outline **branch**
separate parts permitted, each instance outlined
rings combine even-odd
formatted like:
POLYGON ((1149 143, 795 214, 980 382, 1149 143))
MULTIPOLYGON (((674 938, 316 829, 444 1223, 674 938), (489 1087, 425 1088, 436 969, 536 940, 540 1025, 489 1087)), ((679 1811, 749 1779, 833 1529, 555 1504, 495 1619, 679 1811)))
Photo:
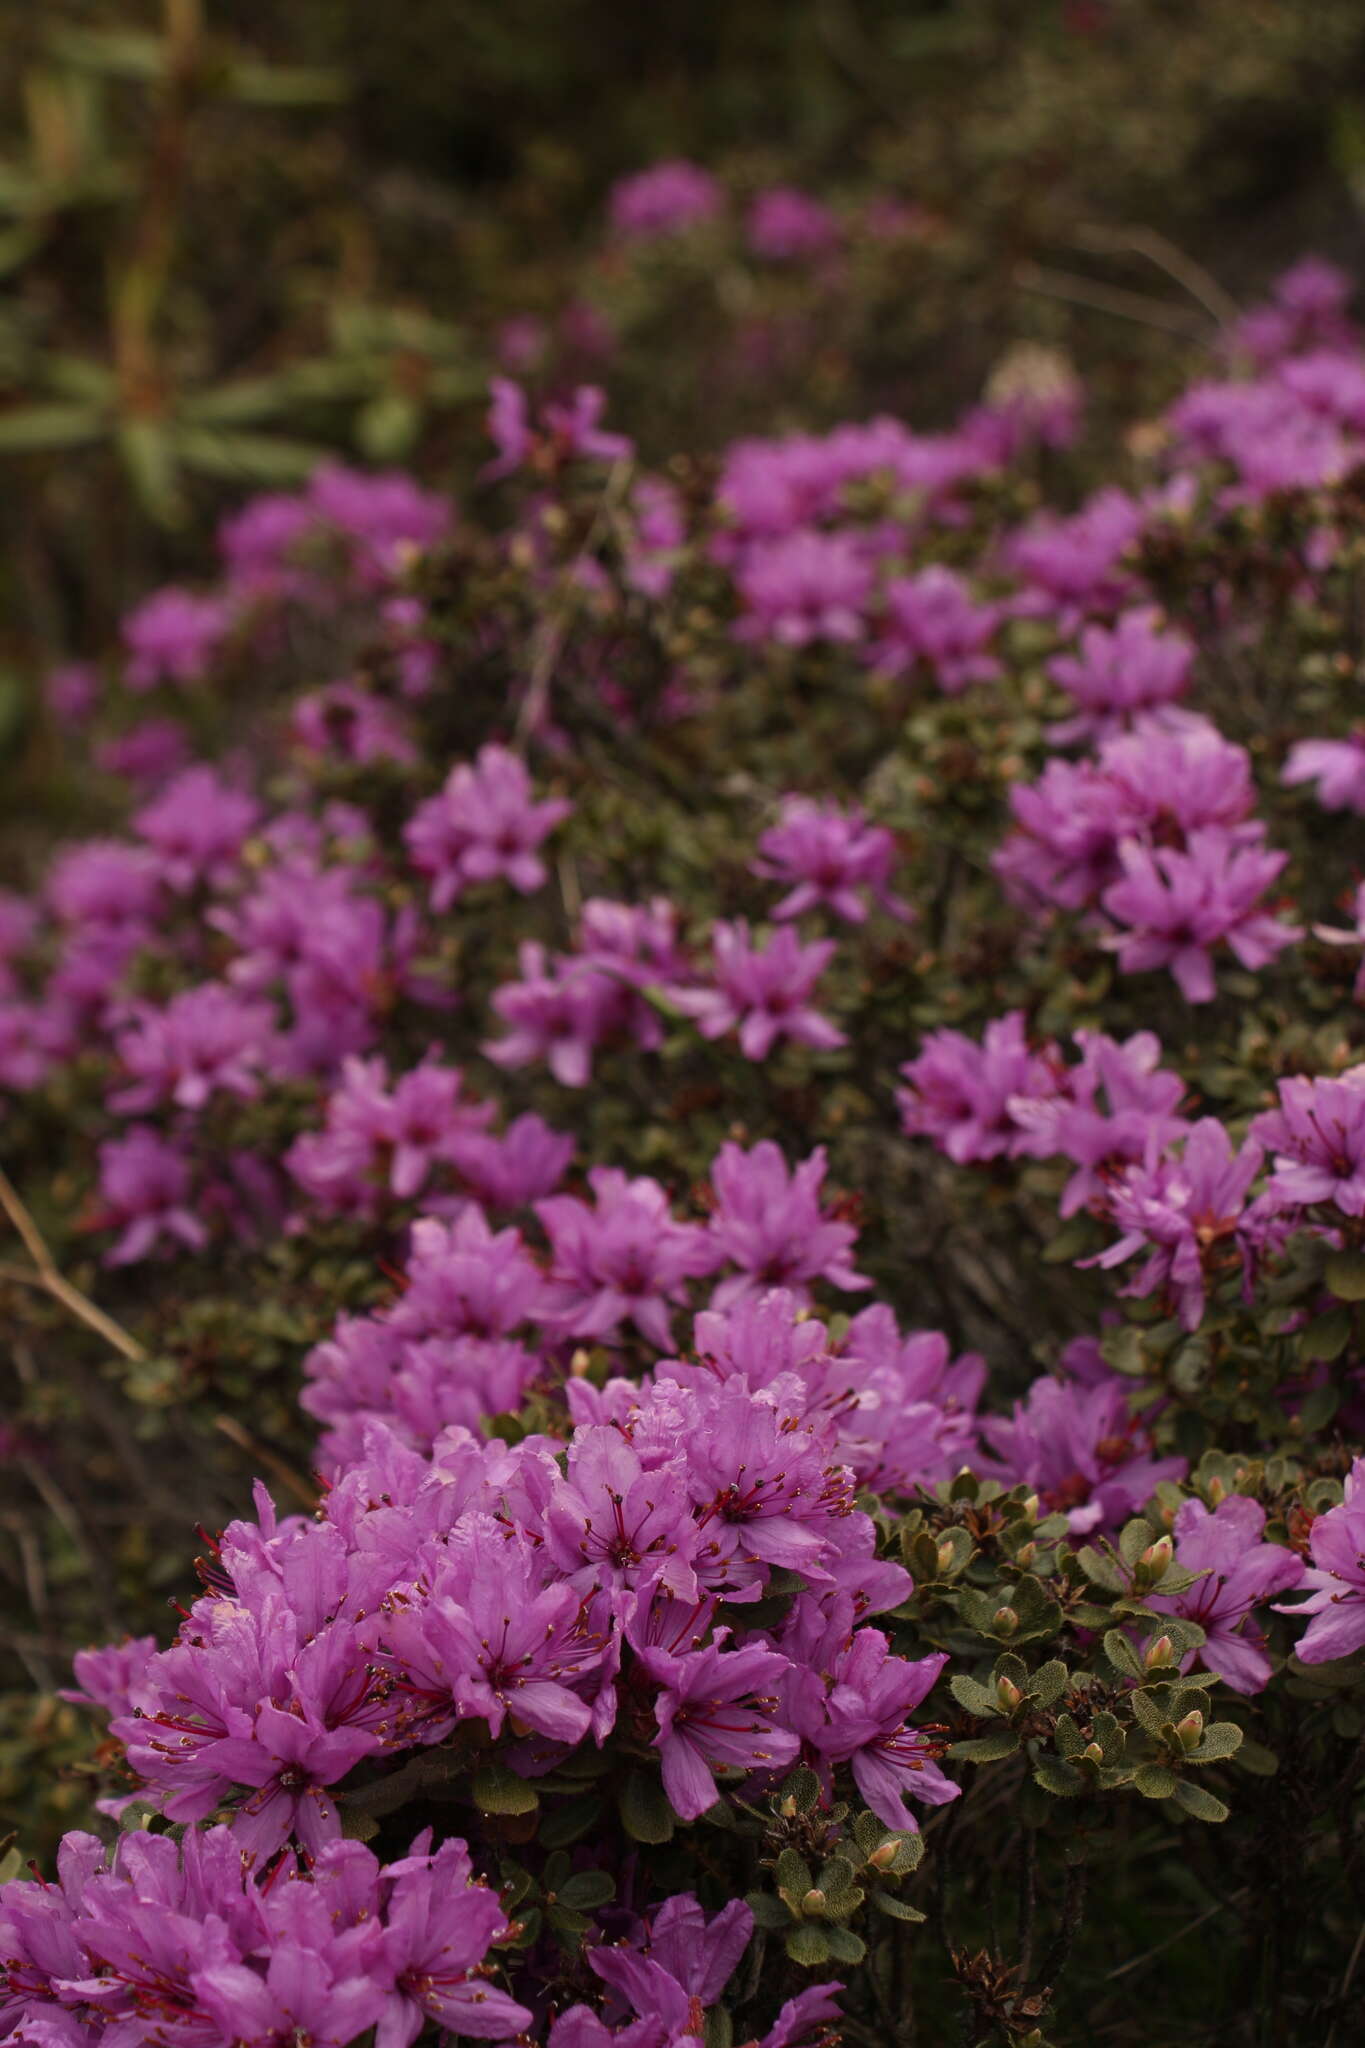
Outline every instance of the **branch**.
POLYGON ((98 1334, 127 1360, 137 1363, 149 1357, 145 1347, 62 1275, 31 1215, 6 1174, 0 1168, 0 1207, 9 1219, 33 1262, 34 1272, 8 1264, 0 1265, 0 1279, 43 1290, 98 1334))

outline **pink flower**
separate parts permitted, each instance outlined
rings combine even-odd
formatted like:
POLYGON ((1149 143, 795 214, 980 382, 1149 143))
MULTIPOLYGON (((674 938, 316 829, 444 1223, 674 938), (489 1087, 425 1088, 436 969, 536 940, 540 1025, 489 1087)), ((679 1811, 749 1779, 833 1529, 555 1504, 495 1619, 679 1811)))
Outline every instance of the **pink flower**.
POLYGON ((675 1005, 696 1018, 701 1032, 706 1038, 717 1038, 737 1027, 741 1051, 751 1060, 763 1060, 781 1036, 826 1051, 846 1044, 845 1035, 810 1004, 810 996, 836 948, 831 940, 802 945, 791 926, 783 926, 764 947, 753 944, 746 920, 717 921, 711 930, 716 986, 710 989, 673 991, 675 1005))

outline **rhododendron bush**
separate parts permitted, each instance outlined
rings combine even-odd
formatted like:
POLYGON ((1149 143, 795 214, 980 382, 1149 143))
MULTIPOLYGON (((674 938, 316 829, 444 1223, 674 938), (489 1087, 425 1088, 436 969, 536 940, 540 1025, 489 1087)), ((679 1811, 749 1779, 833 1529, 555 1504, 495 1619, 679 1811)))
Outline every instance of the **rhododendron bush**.
MULTIPOLYGON (((449 493, 336 465, 231 514, 203 577, 141 596, 108 660, 51 676, 47 716, 79 769, 86 812, 0 903, 1 1297, 14 1340, 3 1450, 19 1498, 8 1628, 38 1692, 63 1692, 11 1739, 32 1777, 0 1900, 0 2038, 58 2048, 392 2048, 441 2036, 558 2048, 831 2048, 831 2044, 1113 2042, 1347 2040, 1362 2018, 1360 1774, 1365 1747, 1365 1431, 1358 1310, 1365 1298, 1364 743, 1356 729, 1365 501, 1365 351, 1341 276, 1310 259, 1226 335, 1201 380, 1118 442, 1087 428, 1081 385, 1035 367, 946 429, 875 417, 643 467, 599 389, 493 384, 485 465, 449 493)), ((617 188, 612 231, 625 248, 704 228, 723 200, 706 173, 667 163, 617 188)), ((837 261, 839 216, 802 192, 770 190, 748 221, 754 251, 774 265, 837 261)))

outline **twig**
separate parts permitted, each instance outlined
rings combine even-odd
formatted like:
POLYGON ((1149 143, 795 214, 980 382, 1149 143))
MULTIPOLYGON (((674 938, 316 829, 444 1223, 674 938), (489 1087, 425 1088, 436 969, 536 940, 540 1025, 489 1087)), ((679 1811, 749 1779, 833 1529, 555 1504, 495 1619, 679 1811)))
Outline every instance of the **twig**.
POLYGON ((1076 238, 1076 246, 1100 253, 1131 252, 1145 257, 1187 291, 1220 326, 1228 326, 1240 318, 1240 308, 1216 278, 1158 231, 1140 226, 1115 229, 1095 224, 1081 229, 1076 238))
MULTIPOLYGON (((1365 1923, 1362 1923, 1350 1956, 1337 1997, 1339 2003, 1344 2001, 1348 1992, 1365 1943, 1365 1923)), ((1333 2048, 1337 2030, 1337 2023, 1335 2019, 1323 2048, 1333 2048)))
POLYGON ((137 1363, 149 1356, 144 1346, 61 1274, 31 1215, 6 1174, 0 1168, 0 1207, 9 1219, 32 1260, 35 1271, 31 1275, 20 1267, 0 1264, 0 1277, 13 1283, 41 1288, 97 1333, 126 1359, 137 1363))
POLYGON ((1157 330, 1179 335, 1188 340, 1198 340, 1202 323, 1186 309, 1149 296, 1029 262, 1016 267, 1013 280, 1019 288, 1114 315, 1157 330))
MULTIPOLYGON (((564 649, 569 630, 566 613, 549 614, 546 628, 537 635, 527 687, 515 722, 514 743, 521 748, 535 735, 546 713, 553 671, 564 649)), ((616 502, 634 466, 630 457, 621 457, 612 464, 584 541, 560 580, 566 599, 577 572, 589 557, 606 524, 610 522, 616 502)))
POLYGON ((1145 1966, 1154 1958, 1204 1925, 1209 1919, 1226 1910, 1237 1900, 1247 1895, 1245 1886, 1228 1899, 1217 1901, 1196 1919, 1181 1927, 1136 1958, 1128 1960, 1107 1973, 1106 1982, 1113 1981, 1145 1966))

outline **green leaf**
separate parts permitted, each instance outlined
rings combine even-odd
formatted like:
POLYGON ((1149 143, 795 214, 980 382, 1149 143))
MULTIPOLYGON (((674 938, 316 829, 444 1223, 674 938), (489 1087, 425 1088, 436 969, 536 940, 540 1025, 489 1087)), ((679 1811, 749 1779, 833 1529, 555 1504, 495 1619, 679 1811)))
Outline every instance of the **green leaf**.
POLYGON ((756 1925, 771 1931, 790 1926, 792 1916, 784 1902, 767 1892, 752 1892, 746 1895, 746 1902, 753 1914, 756 1925))
POLYGON ((1355 1302, 1365 1300, 1365 1253, 1356 1251, 1337 1251, 1328 1256, 1325 1268, 1325 1282, 1329 1290, 1341 1301, 1355 1302))
POLYGON ((623 1826, 633 1840, 658 1846, 671 1840, 675 1829, 675 1817, 659 1782, 639 1772, 632 1772, 622 1788, 619 1800, 619 1810, 623 1826))
POLYGON ((864 1941, 847 1927, 839 1925, 826 1925, 822 1931, 829 1954, 837 1961, 849 1967, 856 1967, 866 1960, 867 1949, 864 1941))
POLYGON ((1183 1778, 1178 1782, 1173 1796, 1177 1804, 1192 1817, 1208 1823, 1220 1823, 1228 1818, 1229 1808, 1220 1800, 1199 1785, 1183 1778))
POLYGON ((1002 1729, 978 1739, 963 1740, 952 1744, 946 1754, 957 1760, 990 1764, 1016 1752, 1020 1743, 1019 1735, 1010 1729, 1002 1729))
POLYGON ((1244 1738, 1235 1758, 1237 1766, 1253 1775, 1267 1777, 1275 1775, 1279 1768, 1279 1760, 1269 1748, 1257 1742, 1244 1738))
POLYGON ((923 1922, 927 1916, 906 1902, 888 1892, 879 1890, 872 1894, 872 1903, 880 1912, 893 1919, 906 1922, 923 1922))
POLYGON ((482 1812, 499 1815, 520 1815, 535 1811, 539 1804, 539 1795, 529 1782, 504 1766, 494 1764, 486 1766, 474 1773, 471 1782, 471 1792, 475 1803, 482 1812))
POLYGON ((1179 1782, 1172 1771, 1160 1764, 1150 1763, 1139 1767, 1134 1776, 1134 1785, 1138 1792, 1147 1798, 1167 1798, 1173 1796, 1179 1782))
POLYGON ((1338 1305, 1313 1320, 1301 1333, 1298 1345, 1299 1357, 1305 1361, 1331 1362, 1338 1358, 1346 1348, 1352 1333, 1353 1319, 1351 1309, 1338 1305))
POLYGON ((1241 1727, 1229 1720, 1206 1724, 1199 1745, 1187 1754, 1187 1761, 1195 1765, 1224 1760, 1235 1755, 1241 1747, 1244 1739, 1241 1727))
POLYGON ((599 1822, 603 1809, 603 1801, 593 1794, 564 1802, 547 1815, 539 1830, 539 1840, 547 1850, 567 1848, 591 1831, 599 1822))
POLYGON ((175 437, 176 452, 187 467, 209 474, 251 484, 284 484, 304 481, 325 458, 326 450, 319 445, 294 441, 281 436, 240 432, 223 433, 201 428, 182 428, 175 437))
POLYGON ((787 1935, 785 1945, 788 1958, 802 1967, 813 1968, 829 1962, 831 1951, 828 1935, 834 1930, 808 1923, 804 1923, 793 1928, 787 1935))
POLYGON ((53 404, 22 407, 0 412, 0 455, 24 453, 71 447, 96 441, 106 434, 109 424, 106 414, 86 404, 53 404))
POLYGON ((557 1901, 575 1911, 590 1912, 608 1903, 615 1895, 616 1888, 614 1879, 605 1871, 595 1870, 575 1874, 557 1888, 557 1901))
POLYGON ((1080 1772, 1060 1758, 1044 1755, 1037 1760, 1033 1773, 1034 1780, 1046 1791, 1057 1797, 1073 1797, 1085 1790, 1085 1781, 1080 1772))
POLYGON ((983 1684, 966 1674, 959 1673, 950 1676, 949 1687, 955 1699, 970 1713, 980 1718, 1000 1716, 1000 1701, 994 1692, 983 1684))

